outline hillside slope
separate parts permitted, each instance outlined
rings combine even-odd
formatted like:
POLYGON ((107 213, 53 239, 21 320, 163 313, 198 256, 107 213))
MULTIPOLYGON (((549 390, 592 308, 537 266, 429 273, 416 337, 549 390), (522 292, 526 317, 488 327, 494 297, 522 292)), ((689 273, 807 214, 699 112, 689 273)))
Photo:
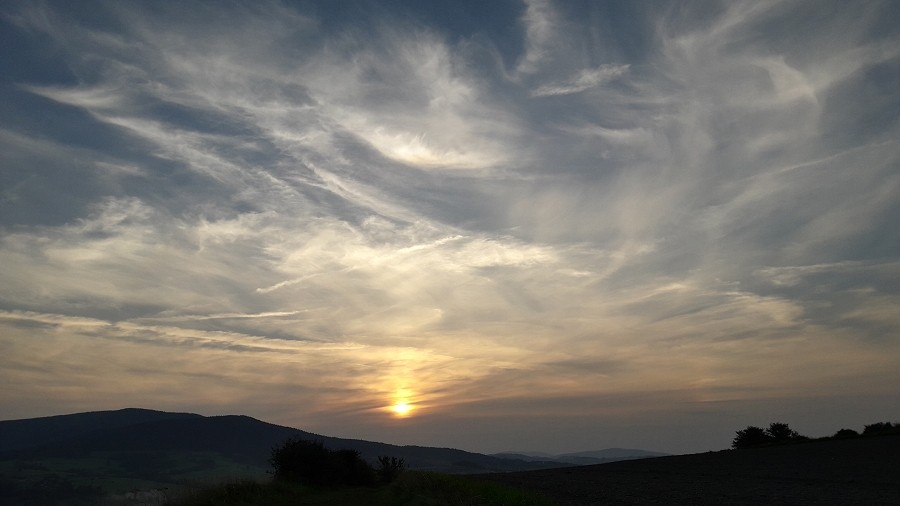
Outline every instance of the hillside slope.
MULTIPOLYGON (((222 416, 206 417, 194 414, 168 413, 136 409, 122 410, 26 420, 0 422, 1 445, 0 461, 19 460, 77 459, 112 455, 128 455, 129 462, 144 454, 150 462, 151 454, 210 453, 222 456, 231 462, 263 471, 267 468, 271 450, 289 438, 297 438, 320 441, 328 448, 357 450, 367 460, 374 461, 382 455, 404 458, 409 468, 456 473, 508 471, 545 468, 561 465, 553 462, 532 462, 496 457, 454 449, 413 446, 400 446, 368 441, 329 437, 264 422, 245 416, 222 416)), ((164 464, 168 459, 154 459, 164 464)))
POLYGON ((27 419, 0 421, 0 453, 18 449, 35 447, 57 442, 69 440, 97 431, 110 430, 150 422, 175 419, 201 418, 200 414, 176 413, 134 408, 127 408, 122 410, 89 412, 27 419))
POLYGON ((865 504, 900 505, 900 435, 824 440, 754 449, 642 459, 597 465, 501 474, 480 475, 478 479, 485 479, 537 492, 562 505, 620 504, 625 505, 661 504, 680 505, 788 505, 823 504, 836 505, 865 504))

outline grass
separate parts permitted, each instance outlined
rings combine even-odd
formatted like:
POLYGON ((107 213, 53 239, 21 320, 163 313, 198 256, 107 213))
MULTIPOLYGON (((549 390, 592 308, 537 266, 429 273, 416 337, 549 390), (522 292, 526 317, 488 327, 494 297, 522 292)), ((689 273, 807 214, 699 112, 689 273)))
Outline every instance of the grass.
POLYGON ((455 475, 409 471, 401 475, 394 483, 378 487, 315 488, 296 484, 280 482, 260 482, 249 480, 231 482, 211 487, 189 491, 179 498, 169 502, 168 506, 281 506, 301 504, 312 506, 365 504, 375 506, 544 506, 551 504, 535 495, 512 488, 455 475))
POLYGON ((243 476, 261 479, 266 477, 265 469, 241 464, 226 456, 211 452, 161 452, 93 452, 87 456, 5 460, 0 462, 0 478, 12 479, 23 484, 32 484, 50 475, 55 475, 70 481, 74 484, 99 486, 108 493, 122 493, 136 489, 172 488, 186 482, 217 483, 229 477, 243 476))

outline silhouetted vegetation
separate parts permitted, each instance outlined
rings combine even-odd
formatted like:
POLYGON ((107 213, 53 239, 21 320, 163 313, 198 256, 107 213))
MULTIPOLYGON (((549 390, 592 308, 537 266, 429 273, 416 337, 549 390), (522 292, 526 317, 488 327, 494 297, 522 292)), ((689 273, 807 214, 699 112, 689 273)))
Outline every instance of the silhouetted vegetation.
POLYGON ((404 459, 395 457, 381 456, 378 459, 379 465, 377 469, 378 476, 381 483, 390 483, 397 479, 401 473, 405 470, 405 464, 404 459))
MULTIPOLYGON (((731 445, 733 449, 740 449, 811 440, 808 437, 801 435, 789 427, 786 423, 774 422, 766 429, 754 426, 749 426, 742 430, 737 431, 731 445)), ((843 439, 866 436, 900 435, 900 423, 880 422, 864 426, 862 434, 852 429, 843 428, 837 431, 833 436, 819 439, 843 439)))
POLYGON ((451 475, 427 472, 405 472, 406 466, 403 458, 380 456, 374 468, 361 458, 357 452, 349 450, 329 450, 321 442, 298 439, 289 439, 279 447, 273 448, 270 462, 274 470, 272 479, 268 484, 249 480, 233 482, 183 494, 181 498, 169 502, 169 506, 246 506, 263 505, 270 506, 303 504, 308 505, 345 504, 394 505, 452 505, 467 504, 490 505, 546 505, 546 501, 524 492, 497 484, 451 475))
POLYGON ((875 435, 896 434, 900 434, 900 424, 893 424, 890 422, 880 422, 865 426, 862 435, 875 435))
POLYGON ((860 436, 858 432, 852 429, 842 428, 835 433, 834 438, 848 438, 860 436))
POLYGON ((376 472, 355 450, 332 450, 325 448, 321 442, 298 439, 289 439, 281 446, 273 449, 270 463, 273 468, 273 476, 276 481, 285 481, 317 486, 352 486, 373 485, 376 481, 376 472))
POLYGON ((788 424, 780 422, 775 422, 770 424, 769 428, 766 430, 766 434, 771 438, 773 442, 784 442, 798 439, 802 437, 795 431, 790 428, 788 424))
POLYGON ((735 437, 732 442, 732 448, 737 449, 741 449, 765 445, 771 441, 771 439, 762 428, 754 426, 748 426, 747 428, 737 431, 735 437))
POLYGON ((788 424, 781 422, 772 422, 766 430, 759 427, 749 426, 745 429, 737 431, 736 435, 732 442, 732 448, 737 449, 756 447, 772 444, 779 444, 794 441, 808 439, 790 428, 788 424))

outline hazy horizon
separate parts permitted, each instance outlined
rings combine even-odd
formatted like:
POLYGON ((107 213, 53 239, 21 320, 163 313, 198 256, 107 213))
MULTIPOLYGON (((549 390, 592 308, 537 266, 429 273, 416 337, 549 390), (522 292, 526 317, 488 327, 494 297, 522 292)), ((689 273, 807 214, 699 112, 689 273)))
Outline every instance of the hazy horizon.
POLYGON ((492 453, 511 450, 561 453, 617 447, 676 453, 724 449, 739 428, 780 421, 811 437, 900 417, 900 27, 900 2, 780 1, 327 1, 181 2, 12 0, 0 4, 0 377, 0 418, 13 419, 132 407, 205 414, 239 414, 324 435, 492 453))

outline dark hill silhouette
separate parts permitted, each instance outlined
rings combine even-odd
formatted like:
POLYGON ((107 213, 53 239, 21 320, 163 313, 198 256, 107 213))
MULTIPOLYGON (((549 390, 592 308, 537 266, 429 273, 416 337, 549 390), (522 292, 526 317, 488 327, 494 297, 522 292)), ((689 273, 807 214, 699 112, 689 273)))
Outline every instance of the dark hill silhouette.
POLYGON ((420 469, 458 473, 536 469, 559 466, 558 462, 533 462, 489 456, 455 449, 414 446, 400 446, 368 441, 328 437, 260 421, 247 416, 221 416, 207 417, 193 414, 167 413, 136 409, 122 410, 26 420, 0 422, 0 430, 8 450, 0 453, 1 460, 27 460, 61 458, 80 458, 102 453, 130 454, 172 452, 209 452, 221 455, 234 462, 266 470, 271 450, 290 437, 322 442, 329 449, 350 449, 358 451, 362 457, 372 462, 382 455, 403 458, 410 469, 420 469))
POLYGON ((185 413, 176 413, 134 408, 127 408, 113 411, 100 411, 17 420, 0 421, 0 452, 39 446, 51 443, 67 440, 93 432, 126 427, 148 422, 185 418, 200 418, 200 415, 185 413))
POLYGON ((598 465, 485 475, 476 477, 536 492, 561 505, 626 504, 713 505, 810 505, 815 504, 844 505, 859 504, 900 505, 900 483, 897 472, 900 467, 900 435, 808 441, 776 446, 624 461, 598 465))
POLYGON ((33 458, 73 457, 95 452, 211 451, 225 454, 241 462, 257 464, 262 463, 268 458, 271 447, 290 437, 313 437, 313 435, 295 429, 268 424, 245 416, 228 416, 206 417, 195 415, 191 417, 164 419, 91 431, 66 440, 7 452, 7 456, 26 456, 33 458))

